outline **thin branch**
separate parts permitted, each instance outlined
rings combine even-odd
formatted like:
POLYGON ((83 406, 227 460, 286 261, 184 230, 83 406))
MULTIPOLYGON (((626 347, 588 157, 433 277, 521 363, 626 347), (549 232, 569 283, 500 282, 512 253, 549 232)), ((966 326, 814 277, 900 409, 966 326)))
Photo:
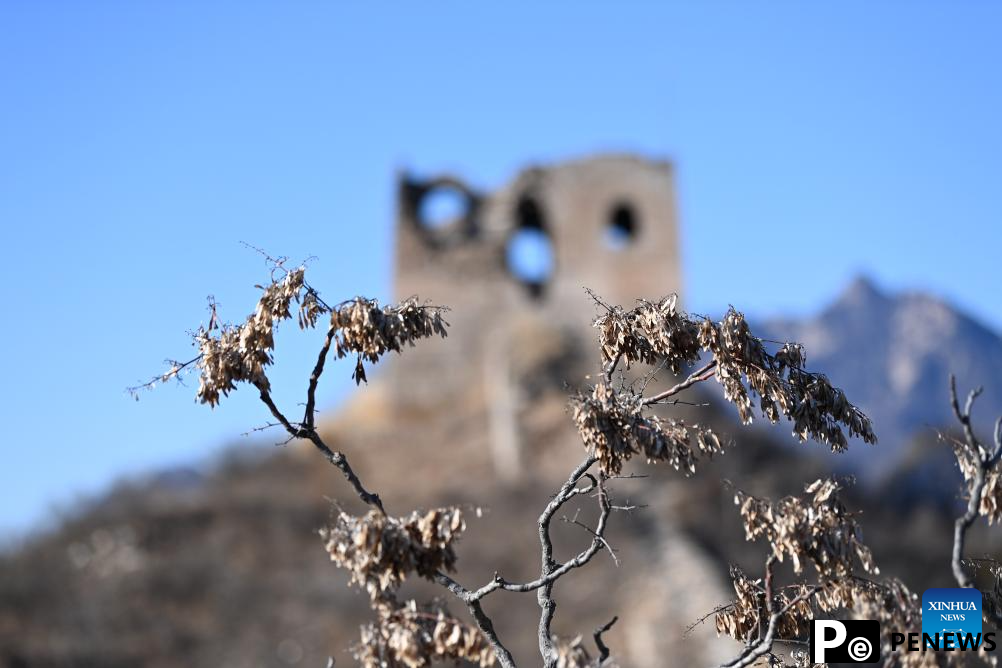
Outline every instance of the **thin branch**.
MULTIPOLYGON (((577 493, 576 484, 597 460, 597 456, 589 455, 572 473, 561 489, 545 508, 539 519, 538 524, 541 549, 541 579, 551 579, 537 590, 537 601, 541 609, 540 620, 538 628, 538 640, 540 652, 545 668, 553 668, 557 663, 558 656, 553 644, 551 626, 556 608, 552 595, 553 582, 557 578, 552 575, 562 568, 553 558, 553 545, 549 532, 552 518, 562 505, 577 493)), ((595 532, 596 536, 601 537, 604 533, 607 520, 611 510, 608 498, 604 488, 604 475, 600 474, 598 485, 601 512, 595 532)), ((573 561, 582 565, 591 559, 602 544, 599 538, 594 538, 590 546, 573 561)))
POLYGON ((963 427, 966 442, 974 451, 980 453, 983 449, 980 443, 975 436, 971 419, 971 412, 974 402, 983 391, 983 387, 978 387, 971 391, 968 395, 963 409, 960 408, 956 386, 956 380, 955 376, 951 374, 950 379, 950 386, 951 406, 956 417, 963 427))
POLYGON ((568 572, 587 563, 599 549, 602 544, 599 538, 593 539, 589 547, 570 561, 560 564, 553 559, 553 548, 548 529, 553 516, 570 498, 599 488, 604 505, 596 533, 600 536, 604 532, 605 522, 611 510, 603 487, 604 479, 598 479, 587 471, 598 459, 590 455, 573 472, 561 488, 548 504, 539 518, 539 526, 543 565, 540 578, 527 583, 513 583, 496 574, 491 582, 475 590, 469 590, 445 573, 437 572, 431 578, 467 605, 478 626, 491 643, 500 663, 507 668, 513 668, 515 664, 511 656, 498 639, 490 619, 481 607, 481 599, 498 590, 523 593, 535 590, 544 610, 540 623, 540 633, 546 632, 546 643, 540 640, 541 652, 549 651, 543 655, 545 666, 555 665, 556 657, 549 631, 549 627, 555 605, 551 596, 553 583, 568 572), (583 478, 589 483, 581 487, 576 486, 583 478), (552 661, 547 663, 547 657, 552 655, 552 661))
POLYGON ((971 411, 974 401, 981 392, 981 387, 969 392, 965 406, 961 408, 958 397, 955 376, 950 375, 950 400, 953 411, 963 428, 966 444, 977 461, 974 471, 974 478, 970 486, 968 504, 964 514, 957 518, 954 529, 954 539, 951 562, 953 574, 959 586, 966 588, 974 586, 973 580, 964 568, 962 563, 967 531, 977 519, 985 480, 985 460, 983 450, 974 433, 971 421, 971 411))
MULTIPOLYGON (((950 397, 952 410, 963 428, 967 448, 971 457, 975 458, 973 469, 973 478, 970 482, 968 503, 965 512, 955 520, 951 566, 954 577, 960 587, 969 588, 975 587, 974 579, 964 566, 964 555, 967 532, 978 518, 988 473, 998 464, 1002 455, 1002 417, 996 421, 994 432, 994 450, 990 452, 978 440, 974 433, 971 416, 971 412, 974 402, 981 393, 982 388, 977 388, 969 393, 963 408, 961 408, 957 393, 955 376, 950 376, 950 397)), ((985 608, 984 612, 996 626, 1002 628, 1002 616, 996 611, 985 608)))
POLYGON ((301 426, 294 426, 280 410, 271 398, 270 391, 265 387, 257 384, 262 402, 267 406, 272 414, 278 421, 293 437, 306 438, 306 433, 301 426))
POLYGON ((466 604, 471 615, 474 619, 478 627, 490 643, 495 655, 502 668, 516 668, 516 664, 510 652, 501 642, 494 628, 492 621, 483 610, 481 603, 478 601, 473 601, 466 604))
POLYGON ((307 399, 303 421, 307 428, 311 430, 314 428, 316 397, 316 392, 320 377, 323 372, 327 356, 336 335, 338 328, 337 324, 332 323, 328 330, 325 340, 318 355, 318 358, 313 371, 311 374, 307 394, 307 399))
POLYGON ((704 381, 712 377, 716 370, 716 361, 714 360, 691 374, 688 378, 669 389, 656 395, 643 399, 642 404, 646 406, 654 404, 673 396, 699 382, 704 381))
POLYGON ((190 366, 197 363, 203 358, 201 354, 185 362, 179 362, 175 360, 165 360, 171 367, 169 370, 152 378, 148 381, 135 386, 127 387, 126 390, 131 396, 138 396, 138 392, 142 390, 151 389, 158 383, 165 383, 172 379, 176 379, 180 382, 180 373, 190 366))
MULTIPOLYGON (((568 518, 565 516, 560 519, 566 523, 575 525, 583 529, 593 536, 594 539, 600 541, 601 543, 607 550, 617 567, 619 566, 619 560, 615 553, 615 551, 603 536, 599 535, 597 532, 575 518, 568 518)), ((611 505, 610 509, 614 509, 611 505)))
POLYGON ((614 616, 610 621, 596 629, 593 633, 593 639, 599 651, 599 655, 598 660, 600 666, 610 655, 610 650, 605 644, 602 638, 602 635, 610 630, 614 624, 618 621, 618 616, 614 616))
POLYGON ((734 607, 734 603, 726 603, 718 606, 709 612, 705 614, 692 623, 684 630, 682 638, 684 639, 688 637, 691 632, 698 626, 708 619, 723 611, 734 607))
POLYGON ((302 425, 294 426, 278 408, 272 399, 267 389, 259 386, 260 396, 273 415, 285 428, 294 437, 307 439, 312 442, 328 461, 340 470, 363 502, 378 509, 382 514, 387 515, 381 500, 377 494, 368 491, 364 487, 343 453, 330 449, 323 441, 314 428, 308 428, 302 425))
POLYGON ((616 354, 616 356, 611 362, 606 370, 605 374, 606 382, 611 385, 612 382, 612 378, 616 368, 618 365, 622 357, 622 352, 616 354))

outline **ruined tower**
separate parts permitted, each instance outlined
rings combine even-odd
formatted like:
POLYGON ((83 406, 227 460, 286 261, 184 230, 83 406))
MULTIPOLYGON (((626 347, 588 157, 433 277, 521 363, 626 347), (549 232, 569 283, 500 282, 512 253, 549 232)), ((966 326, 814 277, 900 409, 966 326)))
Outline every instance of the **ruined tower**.
POLYGON ((515 471, 521 454, 520 412, 541 390, 539 369, 548 368, 561 380, 580 379, 595 366, 594 330, 589 327, 596 307, 584 290, 585 286, 609 302, 629 305, 640 297, 655 298, 681 288, 674 176, 670 163, 612 154, 526 169, 494 193, 483 193, 451 175, 421 180, 402 174, 398 184, 395 272, 395 298, 419 295, 422 299, 451 307, 449 338, 428 342, 391 361, 382 374, 387 399, 397 411, 430 411, 445 405, 461 410, 483 407, 495 466, 502 475, 515 471), (427 204, 443 194, 450 194, 459 207, 447 220, 434 219, 427 204), (518 253, 527 242, 537 264, 526 270, 518 253))

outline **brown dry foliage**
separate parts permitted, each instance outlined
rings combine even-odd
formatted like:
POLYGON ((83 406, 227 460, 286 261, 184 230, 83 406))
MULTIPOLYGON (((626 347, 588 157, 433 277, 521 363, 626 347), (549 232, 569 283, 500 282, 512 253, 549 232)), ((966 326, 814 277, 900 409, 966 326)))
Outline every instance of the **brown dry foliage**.
MULTIPOLYGON (((985 517, 990 524, 1002 521, 1002 462, 996 462, 994 466, 984 474, 985 480, 978 511, 980 515, 985 517)), ((952 438, 951 443, 960 470, 965 479, 968 497, 977 471, 981 464, 984 453, 975 453, 963 442, 952 438)))
POLYGON ((437 600, 422 607, 411 600, 401 605, 382 604, 376 607, 377 618, 375 622, 361 627, 361 641, 352 647, 352 655, 364 668, 424 668, 438 662, 468 662, 485 668, 495 664, 494 653, 479 630, 458 620, 450 614, 444 604, 437 600))
POLYGON ((746 533, 746 539, 750 541, 763 537, 768 541, 774 556, 781 562, 789 558, 797 575, 802 573, 804 563, 812 563, 820 577, 830 578, 851 573, 856 559, 869 574, 878 572, 869 549, 862 542, 860 529, 853 514, 849 513, 839 499, 840 484, 832 479, 819 479, 806 486, 803 497, 787 496, 776 502, 757 498, 739 491, 735 494, 735 504, 739 506, 746 533))
POLYGON ((598 456, 601 469, 608 474, 615 475, 620 473, 624 462, 636 454, 642 454, 649 464, 662 461, 688 476, 695 472, 696 464, 702 457, 710 457, 723 451, 720 439, 713 431, 698 424, 686 425, 684 421, 644 414, 643 397, 629 392, 618 393, 603 382, 594 387, 590 396, 580 395, 573 400, 572 415, 586 449, 598 456))
MULTIPOLYGON (((337 358, 357 353, 358 360, 354 377, 359 382, 366 380, 362 360, 375 363, 387 352, 401 352, 406 345, 414 345, 416 340, 436 335, 447 336, 443 307, 421 304, 413 297, 395 305, 380 306, 377 300, 356 298, 333 307, 326 305, 305 281, 305 267, 298 267, 264 287, 254 312, 240 325, 219 325, 214 307, 208 326, 201 327, 194 333, 194 342, 199 351, 200 384, 196 395, 200 402, 214 406, 241 382, 248 382, 265 391, 271 389, 265 368, 273 363, 274 329, 278 322, 292 318, 291 305, 298 302, 297 321, 301 329, 314 328, 321 316, 330 312, 330 332, 337 358)), ((160 380, 165 381, 177 375, 180 368, 176 363, 160 380)))
POLYGON ((390 518, 374 509, 360 518, 341 512, 333 525, 319 531, 332 562, 350 572, 352 583, 364 587, 374 601, 397 589, 411 572, 427 578, 439 571, 453 571, 457 558, 453 544, 466 527, 461 512, 458 508, 440 508, 423 513, 415 512, 406 518, 390 518))
POLYGON ((800 441, 817 440, 839 453, 847 448, 847 436, 858 436, 868 443, 877 442, 870 420, 821 374, 804 370, 804 351, 798 344, 784 343, 775 354, 768 352, 764 341, 751 333, 743 314, 731 308, 720 321, 692 316, 679 308, 674 294, 655 302, 642 301, 631 310, 603 305, 606 312, 595 320, 603 361, 610 366, 623 359, 627 366, 637 361, 650 365, 663 364, 675 373, 697 362, 704 354, 708 354, 715 368, 714 375, 723 388, 725 398, 736 406, 743 423, 753 421, 753 397, 757 396, 760 413, 773 424, 784 417, 793 422, 793 433, 800 441))

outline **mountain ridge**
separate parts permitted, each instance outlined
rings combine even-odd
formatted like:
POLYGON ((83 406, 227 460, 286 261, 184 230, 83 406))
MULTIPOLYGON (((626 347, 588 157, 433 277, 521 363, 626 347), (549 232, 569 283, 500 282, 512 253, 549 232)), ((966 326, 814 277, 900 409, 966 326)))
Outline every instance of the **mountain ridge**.
POLYGON ((990 327, 943 298, 920 291, 887 292, 872 279, 862 275, 854 278, 832 302, 814 315, 800 318, 770 318, 755 327, 763 338, 798 341, 806 346, 808 369, 828 374, 873 421, 880 442, 877 448, 851 447, 847 457, 850 468, 865 477, 884 475, 900 462, 908 443, 917 436, 941 428, 952 428, 955 423, 949 401, 949 375, 955 374, 960 394, 982 385, 984 390, 975 407, 974 414, 977 429, 989 434, 996 416, 1002 413, 1002 337, 990 327))

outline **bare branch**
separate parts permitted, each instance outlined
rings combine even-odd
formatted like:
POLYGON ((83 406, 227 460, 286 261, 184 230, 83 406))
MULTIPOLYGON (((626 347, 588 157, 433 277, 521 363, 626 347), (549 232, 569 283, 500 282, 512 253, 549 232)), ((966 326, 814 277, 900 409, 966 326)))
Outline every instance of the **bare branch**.
POLYGON ((323 372, 327 356, 334 340, 339 326, 336 322, 332 322, 328 330, 326 337, 319 353, 318 358, 313 371, 310 376, 303 422, 307 428, 312 430, 314 428, 316 397, 316 392, 320 377, 323 372))
MULTIPOLYGON (((562 568, 553 558, 553 546, 549 531, 553 516, 566 501, 576 494, 576 483, 597 460, 596 456, 590 454, 574 471, 558 493, 545 508, 538 521, 541 550, 541 579, 546 579, 562 568)), ((550 627, 557 606, 551 594, 555 577, 537 590, 537 600, 541 610, 538 634, 540 652, 545 668, 555 667, 558 658, 554 647, 550 627)), ((601 546, 601 540, 611 508, 604 487, 604 474, 600 474, 598 483, 601 512, 595 532, 595 537, 586 551, 581 553, 572 563, 577 562, 582 565, 591 559, 601 546)))
POLYGON ((478 627, 490 643, 496 658, 503 668, 516 668, 516 664, 510 652, 501 642, 493 626, 492 620, 484 612, 480 601, 472 601, 467 604, 468 609, 476 622, 478 627))
POLYGON ((974 433, 971 418, 971 412, 974 402, 983 391, 983 387, 979 387, 971 391, 968 395, 963 410, 960 406, 956 386, 956 380, 955 376, 951 374, 950 379, 950 390, 951 406, 956 417, 962 426, 967 444, 974 452, 979 453, 983 450, 974 433))
POLYGON ((716 370, 716 361, 714 360, 691 374, 683 381, 663 392, 643 400, 643 405, 650 405, 655 404, 671 397, 699 382, 706 380, 712 377, 716 370))
POLYGON ((614 616, 610 621, 596 629, 593 633, 593 639, 599 651, 598 661, 600 665, 609 657, 610 651, 603 641, 602 635, 611 629, 614 624, 618 621, 618 616, 614 616))
MULTIPOLYGON (((950 401, 955 415, 963 428, 970 467, 964 472, 968 479, 968 502, 965 512, 955 520, 951 565, 954 578, 960 587, 969 588, 975 587, 974 579, 964 566, 964 555, 967 532, 978 518, 988 475, 999 462, 1002 455, 1002 416, 996 422, 994 432, 995 447, 991 452, 981 444, 974 433, 971 415, 973 404, 982 391, 980 387, 969 393, 963 408, 961 408, 957 392, 955 376, 950 375, 950 401)), ((985 607, 984 613, 997 625, 1002 629, 1002 616, 996 610, 985 607)), ((958 458, 966 455, 958 451, 958 458)))
POLYGON ((301 426, 294 426, 281 411, 274 402, 268 389, 262 385, 258 385, 261 400, 269 409, 272 414, 278 421, 293 437, 302 438, 306 438, 306 433, 301 426))
POLYGON ((259 387, 261 400, 266 404, 272 414, 293 437, 310 440, 329 462, 338 468, 351 485, 363 502, 378 509, 383 515, 387 514, 380 498, 377 494, 367 491, 350 465, 343 453, 332 450, 325 444, 315 429, 291 423, 276 405, 266 389, 259 387))
POLYGON ((611 383, 614 372, 619 363, 622 358, 622 354, 618 353, 608 366, 605 372, 605 376, 607 383, 611 383))
POLYGON ((184 362, 180 362, 175 360, 166 360, 166 364, 171 365, 169 370, 156 376, 144 383, 126 388, 127 392, 138 400, 138 393, 142 390, 150 390, 154 388, 157 383, 165 383, 172 379, 176 379, 180 382, 180 375, 182 371, 197 363, 202 359, 202 354, 184 362))

